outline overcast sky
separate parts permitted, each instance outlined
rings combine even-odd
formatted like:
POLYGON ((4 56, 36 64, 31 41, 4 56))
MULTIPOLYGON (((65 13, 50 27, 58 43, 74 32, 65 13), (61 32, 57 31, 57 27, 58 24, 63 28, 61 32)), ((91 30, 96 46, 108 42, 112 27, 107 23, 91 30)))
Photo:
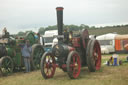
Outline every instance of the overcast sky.
POLYGON ((128 0, 0 0, 0 31, 5 27, 7 28, 10 33, 16 33, 20 31, 32 30, 36 31, 41 27, 45 27, 51 25, 56 25, 56 12, 55 8, 58 6, 63 6, 64 8, 64 24, 69 24, 67 25, 74 24, 78 25, 83 24, 85 24, 91 26, 104 26, 109 25, 124 24, 128 24, 128 0))

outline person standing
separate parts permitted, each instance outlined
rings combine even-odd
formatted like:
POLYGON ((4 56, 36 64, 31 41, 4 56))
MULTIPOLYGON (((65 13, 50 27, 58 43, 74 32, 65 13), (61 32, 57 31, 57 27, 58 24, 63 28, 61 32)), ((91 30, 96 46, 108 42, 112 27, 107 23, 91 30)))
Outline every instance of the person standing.
POLYGON ((5 36, 7 32, 7 30, 5 26, 4 29, 2 31, 2 36, 5 36))
POLYGON ((21 53, 22 51, 22 55, 24 58, 24 63, 26 70, 26 72, 30 72, 31 70, 31 66, 30 62, 31 58, 32 46, 31 48, 29 40, 26 40, 25 43, 22 48, 21 53))
POLYGON ((71 44, 73 36, 73 31, 70 31, 69 34, 69 40, 71 44))
POLYGON ((9 38, 9 34, 10 36, 9 31, 8 33, 6 28, 6 27, 5 27, 2 32, 2 37, 5 38, 9 38))
POLYGON ((64 34, 63 32, 64 36, 64 43, 68 44, 69 42, 69 33, 66 28, 65 30, 64 28, 64 34))

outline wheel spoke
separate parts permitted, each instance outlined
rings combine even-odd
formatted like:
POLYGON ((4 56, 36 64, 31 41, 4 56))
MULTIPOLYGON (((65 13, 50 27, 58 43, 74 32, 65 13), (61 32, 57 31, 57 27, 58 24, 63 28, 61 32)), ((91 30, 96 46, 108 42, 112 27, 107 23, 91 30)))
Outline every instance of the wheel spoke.
POLYGON ((73 65, 75 62, 75 57, 73 55, 73 65))
POLYGON ((73 63, 75 63, 73 71, 74 76, 76 74, 78 70, 77 71, 78 67, 77 65, 78 65, 77 61, 78 63, 78 58, 76 54, 74 57, 75 58, 75 62, 73 63))
POLYGON ((49 75, 49 69, 47 68, 46 74, 49 75))
POLYGON ((10 62, 9 62, 5 65, 8 66, 12 63, 10 62))
POLYGON ((7 72, 11 72, 11 68, 7 68, 7 72))

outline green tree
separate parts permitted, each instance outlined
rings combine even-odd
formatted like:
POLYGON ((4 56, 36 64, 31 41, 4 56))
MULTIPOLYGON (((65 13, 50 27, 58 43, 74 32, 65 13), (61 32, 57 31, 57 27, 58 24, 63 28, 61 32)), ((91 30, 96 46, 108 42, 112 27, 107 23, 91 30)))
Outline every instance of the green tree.
POLYGON ((43 35, 45 31, 45 28, 44 27, 40 27, 38 33, 39 33, 43 35))
POLYGON ((85 29, 89 29, 89 26, 84 24, 81 24, 79 28, 81 29, 79 30, 85 29))
POLYGON ((19 31, 17 35, 20 36, 24 36, 25 34, 25 32, 20 31, 20 33, 19 31))

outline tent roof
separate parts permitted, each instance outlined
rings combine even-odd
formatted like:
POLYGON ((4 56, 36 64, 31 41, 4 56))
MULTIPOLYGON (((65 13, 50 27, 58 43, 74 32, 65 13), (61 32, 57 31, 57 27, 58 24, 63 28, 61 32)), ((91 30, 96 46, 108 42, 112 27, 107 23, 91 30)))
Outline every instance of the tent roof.
POLYGON ((119 40, 128 39, 128 35, 119 35, 115 36, 115 39, 119 40))
POLYGON ((107 34, 101 35, 96 37, 96 39, 101 40, 112 40, 116 38, 114 37, 118 34, 109 33, 107 34))

